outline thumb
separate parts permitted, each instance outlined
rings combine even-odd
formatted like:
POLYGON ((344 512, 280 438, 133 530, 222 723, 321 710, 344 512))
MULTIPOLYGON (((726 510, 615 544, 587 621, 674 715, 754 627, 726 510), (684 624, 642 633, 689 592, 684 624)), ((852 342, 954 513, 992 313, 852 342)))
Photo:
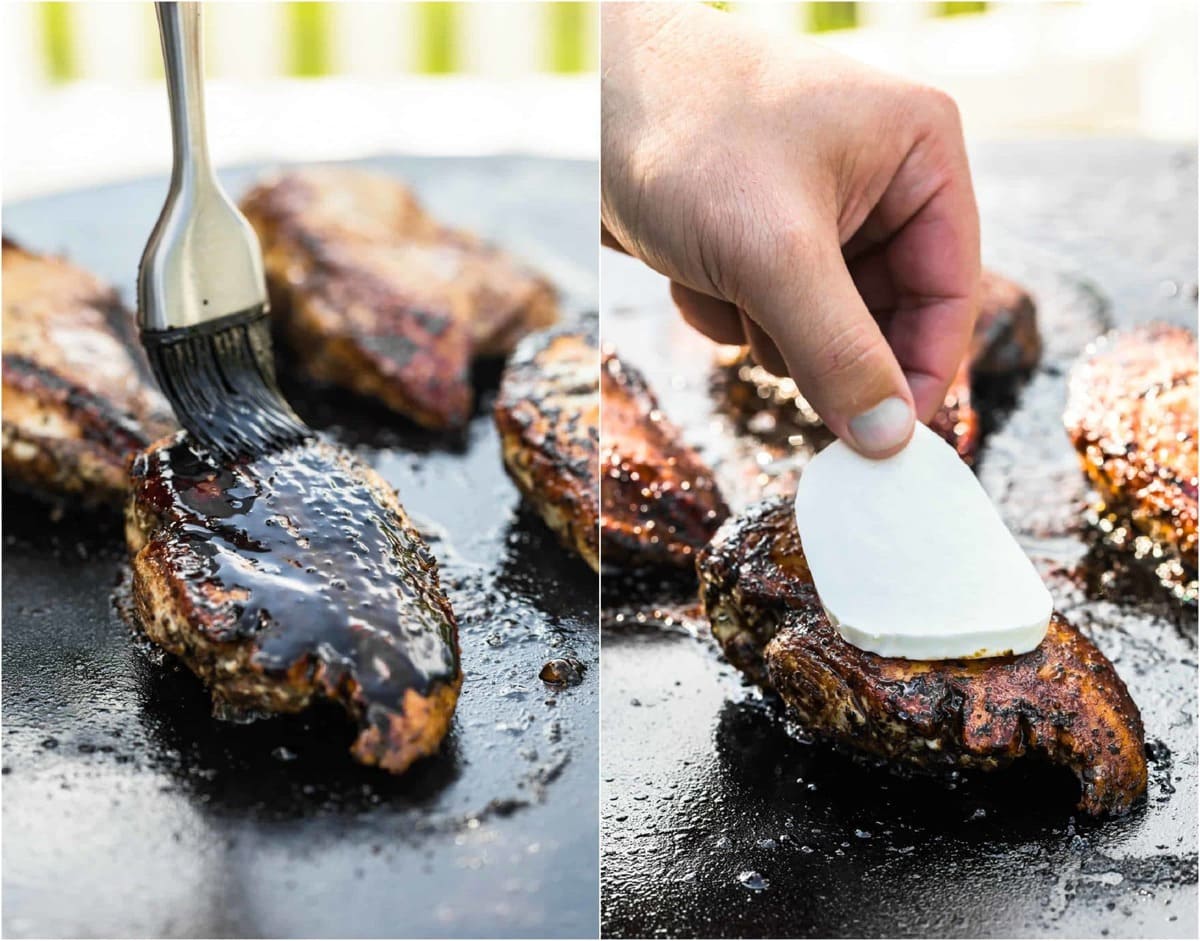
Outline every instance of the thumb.
POLYGON ((866 457, 881 458, 896 453, 908 442, 914 430, 915 414, 911 392, 901 367, 879 326, 867 308, 846 267, 838 240, 835 235, 814 243, 806 240, 801 251, 789 253, 780 269, 752 281, 757 286, 745 307, 748 316, 764 329, 777 346, 797 387, 829 428, 841 439, 866 457))

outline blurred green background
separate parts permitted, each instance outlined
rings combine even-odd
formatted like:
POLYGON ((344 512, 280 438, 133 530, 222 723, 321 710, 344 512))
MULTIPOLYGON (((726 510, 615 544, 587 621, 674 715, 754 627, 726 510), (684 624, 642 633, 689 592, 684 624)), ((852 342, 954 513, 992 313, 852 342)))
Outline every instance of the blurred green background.
MULTIPOLYGON (((356 72, 355 54, 343 40, 353 34, 353 45, 368 57, 375 69, 422 74, 488 73, 502 62, 502 71, 570 74, 595 70, 598 50, 598 4, 585 2, 509 3, 425 2, 382 4, 331 2, 289 2, 273 4, 235 3, 209 4, 206 10, 210 72, 214 77, 235 77, 241 70, 238 63, 223 59, 219 53, 233 30, 239 31, 238 46, 245 46, 247 30, 256 31, 264 62, 271 64, 270 75, 297 77, 323 77, 356 72)), ((140 61, 145 77, 157 77, 161 69, 151 3, 138 4, 135 17, 119 12, 122 5, 75 2, 46 2, 32 5, 34 16, 24 27, 34 31, 36 77, 51 84, 105 76, 111 70, 93 48, 104 43, 115 55, 121 35, 99 26, 98 10, 104 7, 122 23, 129 44, 123 52, 140 61), (128 36, 131 25, 141 36, 128 36)), ((131 62, 126 58, 120 71, 131 78, 131 62)), ((261 75, 263 62, 248 70, 261 75)))
MULTIPOLYGON (((475 154, 517 152, 595 159, 599 146, 599 2, 260 2, 204 2, 205 63, 214 154, 218 162, 339 159, 384 152, 475 154)), ((0 71, 5 113, 2 141, 5 198, 154 172, 169 164, 169 133, 154 5, 149 0, 101 2, 22 2, 2 0, 5 27, 0 36, 0 71)))
MULTIPOLYGON (((333 2, 290 2, 274 4, 269 16, 256 18, 264 49, 274 65, 273 75, 299 77, 323 77, 354 70, 338 53, 340 36, 351 20, 362 17, 364 7, 392 7, 391 14, 378 8, 366 14, 379 26, 371 46, 392 42, 395 69, 423 75, 487 72, 489 59, 473 55, 473 20, 483 5, 464 2, 419 2, 392 5, 333 2)), ((495 11, 522 6, 518 3, 488 3, 494 42, 517 48, 507 70, 569 74, 592 71, 597 67, 597 2, 548 2, 537 4, 536 15, 520 17, 519 29, 533 28, 535 36, 518 36, 505 29, 495 11)), ((44 2, 37 5, 33 24, 39 77, 47 82, 61 83, 105 73, 101 56, 91 55, 86 44, 98 41, 94 2, 44 2)), ((863 24, 866 4, 853 2, 813 2, 792 4, 789 15, 798 31, 817 32, 853 28, 863 24)), ((150 3, 140 4, 138 29, 143 34, 138 53, 147 78, 161 74, 150 3)), ((246 28, 237 24, 238 10, 254 4, 213 4, 208 17, 214 21, 209 45, 219 47, 223 41, 222 30, 246 28)), ((925 16, 943 17, 984 12, 989 3, 960 1, 922 4, 925 16)), ((238 69, 227 64, 210 72, 217 76, 236 74, 238 69)), ((736 10, 748 3, 715 3, 719 7, 736 10)))

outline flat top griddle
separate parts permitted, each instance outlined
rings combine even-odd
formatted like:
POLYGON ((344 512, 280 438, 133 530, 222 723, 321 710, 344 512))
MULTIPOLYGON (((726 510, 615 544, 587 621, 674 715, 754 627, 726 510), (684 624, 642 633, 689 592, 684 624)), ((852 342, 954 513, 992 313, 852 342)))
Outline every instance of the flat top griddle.
MULTIPOLYGON (((500 368, 481 368, 477 414, 462 436, 437 437, 362 401, 290 380, 284 363, 285 390, 305 419, 362 453, 393 485, 440 560, 442 577, 459 619, 465 681, 454 724, 441 752, 401 778, 356 766, 347 753, 353 732, 334 710, 236 725, 211 718, 207 693, 190 672, 139 643, 114 611, 113 594, 126 562, 120 521, 103 515, 54 517, 44 505, 5 490, 3 578, 3 892, 5 936, 594 936, 598 917, 597 858, 598 643, 595 575, 563 550, 522 502, 504 472, 490 410, 500 368), (553 690, 538 679, 544 661, 575 656, 587 666, 580 685, 553 690)), ((544 271, 562 291, 568 318, 595 310, 596 164, 523 158, 435 159, 396 157, 364 162, 410 181, 437 217, 485 234, 544 271)), ((167 188, 159 178, 64 194, 4 207, 5 232, 37 251, 59 251, 118 285, 130 301, 139 255, 167 188)), ((264 168, 247 168, 223 175, 230 192, 239 195, 264 168)))
MULTIPOLYGON (((1098 543, 1081 523, 1088 492, 1061 423, 1067 370, 1085 344, 1108 327, 1159 319, 1196 326, 1196 154, 1194 146, 1104 141, 991 144, 972 153, 984 227, 985 264, 1026 284, 1036 296, 1047 351, 1039 368, 1024 381, 976 388, 986 433, 976 471, 1046 578, 1059 606, 1113 660, 1145 718, 1151 772, 1148 799, 1126 818, 1093 822, 1073 810, 1078 791, 1071 774, 1028 762, 994 775, 973 773, 938 779, 902 774, 807 741, 776 700, 750 687, 722 660, 696 603, 695 581, 637 576, 605 580, 603 592, 602 932, 609 937, 1195 936, 1197 930, 1196 609, 1179 603, 1144 569, 1098 543)), ((646 373, 666 412, 711 459, 735 512, 764 493, 787 492, 812 448, 802 443, 794 460, 783 460, 715 403, 711 346, 673 315, 662 279, 626 258, 605 252, 601 275, 605 341, 646 373)))

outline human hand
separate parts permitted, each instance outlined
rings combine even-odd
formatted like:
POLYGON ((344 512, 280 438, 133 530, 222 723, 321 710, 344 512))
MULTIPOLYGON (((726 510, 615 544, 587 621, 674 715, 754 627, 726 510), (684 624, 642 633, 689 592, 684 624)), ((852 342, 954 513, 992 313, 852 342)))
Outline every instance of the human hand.
POLYGON ((937 410, 966 351, 976 314, 980 268, 978 218, 957 108, 946 94, 882 73, 809 43, 779 40, 728 14, 699 5, 605 4, 603 18, 602 239, 672 279, 671 293, 686 321, 719 343, 748 343, 761 366, 791 377, 831 430, 867 456, 883 457, 900 450, 912 434, 914 415, 927 422, 937 410))

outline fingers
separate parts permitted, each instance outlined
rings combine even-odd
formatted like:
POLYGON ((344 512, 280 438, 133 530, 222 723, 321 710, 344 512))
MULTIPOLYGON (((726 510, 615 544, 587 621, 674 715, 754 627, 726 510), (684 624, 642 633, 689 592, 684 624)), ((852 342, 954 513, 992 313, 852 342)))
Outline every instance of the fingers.
POLYGON ((974 315, 973 302, 966 299, 923 299, 897 305, 887 324, 886 334, 910 386, 916 410, 922 421, 929 421, 943 402, 948 388, 964 358, 970 338, 974 315))
POLYGON ((897 297, 893 273, 885 248, 859 255, 848 266, 856 287, 892 348, 909 383, 918 418, 927 423, 942 405, 948 387, 962 361, 964 353, 960 346, 971 312, 939 298, 897 297))
POLYGON ((775 344, 764 330, 744 313, 740 313, 741 324, 753 358, 756 363, 777 376, 789 376, 789 371, 786 362, 775 344))
POLYGON ((880 202, 876 216, 897 227, 884 252, 894 291, 894 304, 885 331, 900 364, 910 381, 918 414, 926 421, 938 409, 968 347, 978 310, 980 245, 978 213, 960 123, 954 102, 940 93, 929 93, 928 107, 934 112, 930 122, 934 130, 904 161, 880 202))
POLYGON ((865 456, 881 458, 899 451, 911 437, 915 419, 912 394, 905 376, 882 331, 868 310, 844 262, 835 231, 826 238, 796 246, 772 271, 773 277, 755 278, 751 294, 745 300, 746 313, 756 326, 768 334, 802 393, 834 433, 865 456))
POLYGON ((687 287, 677 282, 671 282, 670 289, 672 299, 686 322, 701 333, 718 343, 739 345, 745 342, 741 322, 735 307, 731 304, 687 287))
POLYGON ((608 228, 601 222, 601 246, 615 250, 624 254, 628 254, 625 248, 611 233, 608 228))
POLYGON ((886 254, 897 298, 885 332, 903 369, 910 378, 918 413, 926 420, 937 410, 968 348, 978 310, 979 260, 978 218, 968 178, 945 186, 906 224, 889 245, 886 254))
POLYGON ((748 345, 755 362, 777 375, 784 376, 788 374, 786 363, 774 343, 764 330, 732 304, 693 290, 677 282, 672 282, 670 288, 672 297, 685 321, 694 328, 716 342, 731 345, 748 345))

